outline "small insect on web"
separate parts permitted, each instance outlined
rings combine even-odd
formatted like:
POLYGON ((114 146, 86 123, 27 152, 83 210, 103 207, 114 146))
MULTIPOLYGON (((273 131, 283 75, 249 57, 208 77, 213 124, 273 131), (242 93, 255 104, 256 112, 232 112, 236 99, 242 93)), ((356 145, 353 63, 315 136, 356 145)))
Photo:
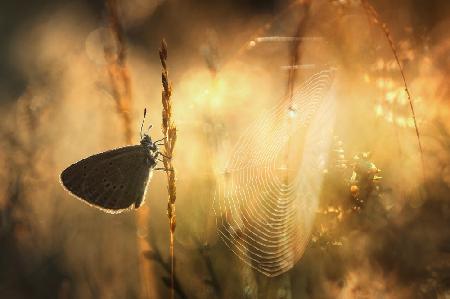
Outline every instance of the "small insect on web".
POLYGON ((255 121, 245 132, 238 141, 222 176, 218 178, 213 207, 216 219, 219 236, 230 249, 246 263, 267 276, 276 276, 289 270, 302 256, 309 239, 318 204, 324 168, 326 164, 331 143, 336 109, 334 95, 330 91, 335 70, 329 69, 317 73, 304 82, 294 93, 292 99, 284 101, 255 121))
MULTIPOLYGON (((104 211, 110 213, 119 213, 132 208, 137 208, 143 204, 148 183, 152 175, 153 170, 166 170, 162 168, 155 168, 157 164, 160 160, 159 156, 164 154, 158 151, 158 147, 163 139, 153 142, 151 138, 148 134, 142 134, 144 121, 143 119, 140 134, 141 140, 139 145, 126 146, 97 154, 78 161, 67 168, 61 173, 61 181, 63 185, 71 194, 87 203, 104 211)), ((144 120, 146 115, 146 108, 144 111, 144 120)))

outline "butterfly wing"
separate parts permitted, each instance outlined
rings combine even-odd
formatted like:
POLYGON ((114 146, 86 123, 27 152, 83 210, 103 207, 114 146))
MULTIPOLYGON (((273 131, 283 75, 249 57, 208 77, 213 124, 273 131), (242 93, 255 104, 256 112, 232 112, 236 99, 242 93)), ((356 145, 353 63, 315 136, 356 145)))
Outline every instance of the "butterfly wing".
POLYGON ((136 209, 142 204, 152 168, 155 166, 155 162, 145 147, 141 145, 128 146, 112 150, 91 156, 71 165, 62 172, 61 179, 63 186, 74 195, 82 200, 103 210, 110 213, 118 213, 130 208, 134 204, 136 209))

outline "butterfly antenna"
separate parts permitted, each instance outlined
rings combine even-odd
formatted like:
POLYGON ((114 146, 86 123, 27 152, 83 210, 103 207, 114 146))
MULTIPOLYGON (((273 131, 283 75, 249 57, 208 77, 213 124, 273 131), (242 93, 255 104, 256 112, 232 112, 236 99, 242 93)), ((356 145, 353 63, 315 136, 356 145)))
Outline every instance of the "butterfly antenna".
POLYGON ((141 140, 143 137, 142 132, 145 119, 146 115, 146 108, 144 108, 144 115, 141 125, 140 134, 141 140))

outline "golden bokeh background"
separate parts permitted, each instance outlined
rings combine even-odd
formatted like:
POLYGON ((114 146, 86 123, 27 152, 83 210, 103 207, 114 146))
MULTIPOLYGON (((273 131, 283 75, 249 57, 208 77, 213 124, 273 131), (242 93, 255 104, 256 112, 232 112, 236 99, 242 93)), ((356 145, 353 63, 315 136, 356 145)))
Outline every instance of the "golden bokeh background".
MULTIPOLYGON (((173 118, 179 134, 173 162, 177 172, 176 276, 179 284, 175 294, 180 298, 447 298, 450 294, 449 202, 450 186, 450 93, 448 81, 450 68, 450 6, 447 0, 369 1, 387 25, 403 68, 415 110, 423 149, 423 166, 409 102, 399 70, 386 36, 357 0, 257 1, 132 0, 116 2, 126 44, 126 71, 130 78, 131 96, 126 112, 130 116, 133 142, 139 143, 139 128, 144 107, 148 110, 146 122, 154 125, 150 133, 155 140, 161 138, 161 71, 158 50, 162 37, 167 40, 169 77, 172 83, 173 118), (307 16, 296 73, 295 84, 299 84, 313 73, 330 66, 336 68, 335 89, 338 108, 334 134, 341 141, 348 161, 361 152, 371 152, 370 161, 380 169, 382 191, 370 197, 376 203, 357 215, 346 214, 329 242, 322 246, 314 239, 298 264, 283 277, 270 280, 244 267, 218 239, 211 206, 215 188, 215 179, 223 170, 231 150, 246 127, 285 97, 293 42, 282 38, 295 36, 298 23, 307 16)), ((23 0, 8 4, 0 12, 0 174, 0 298, 167 298, 168 227, 166 178, 163 172, 155 173, 147 191, 146 204, 149 215, 146 227, 136 227, 136 211, 115 215, 105 214, 68 195, 59 183, 59 174, 65 167, 91 154, 125 145, 125 126, 118 109, 104 48, 112 42, 105 5, 102 1, 47 1, 32 3, 23 0), (139 238, 148 241, 153 252, 148 254, 149 278, 143 283, 137 242, 139 238), (150 285, 150 293, 142 292, 142 283, 150 285)), ((323 209, 331 211, 346 204, 351 196, 349 179, 332 182, 322 191, 323 209)), ((328 232, 328 222, 318 216, 316 226, 328 232)))

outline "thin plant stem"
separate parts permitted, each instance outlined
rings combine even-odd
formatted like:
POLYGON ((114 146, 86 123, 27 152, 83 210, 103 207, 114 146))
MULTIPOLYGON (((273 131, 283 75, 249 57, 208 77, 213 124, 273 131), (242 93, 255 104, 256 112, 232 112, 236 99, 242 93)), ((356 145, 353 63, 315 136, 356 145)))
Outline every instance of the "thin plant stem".
MULTIPOLYGON (((312 0, 308 0, 310 1, 305 1, 301 3, 301 8, 304 12, 304 13, 299 22, 294 35, 297 38, 292 45, 290 51, 290 66, 294 66, 299 64, 301 56, 300 50, 302 43, 302 39, 301 39, 304 34, 306 30, 306 26, 310 16, 310 8, 312 0)), ((288 101, 292 101, 293 93, 296 80, 297 69, 293 67, 289 69, 287 88, 288 101)))
POLYGON ((159 54, 162 67, 162 83, 163 87, 162 94, 162 102, 163 106, 162 115, 162 132, 164 137, 164 149, 165 153, 163 161, 166 171, 168 186, 168 202, 167 213, 169 220, 170 242, 170 262, 171 266, 170 289, 170 298, 174 299, 174 275, 175 267, 174 244, 174 235, 176 224, 175 204, 176 198, 175 171, 172 162, 174 148, 177 138, 176 127, 172 119, 172 109, 171 96, 172 90, 171 85, 168 79, 168 73, 166 61, 167 61, 167 45, 164 39, 163 39, 160 46, 159 54))
POLYGON ((402 65, 401 64, 394 42, 387 24, 381 21, 378 13, 368 0, 362 0, 361 3, 368 17, 372 22, 380 27, 386 38, 392 51, 392 52, 397 64, 403 81, 404 89, 407 95, 408 100, 414 123, 415 130, 418 142, 421 158, 422 170, 422 175, 425 182, 425 166, 423 150, 421 140, 417 123, 416 115, 412 99, 402 65))
MULTIPOLYGON (((259 27, 251 33, 248 39, 254 42, 256 38, 263 34, 267 31, 272 27, 274 23, 285 17, 289 13, 298 5, 303 4, 303 1, 293 1, 279 12, 279 13, 259 27)), ((225 63, 233 61, 237 58, 241 56, 244 52, 248 50, 249 46, 249 42, 247 42, 240 47, 239 47, 235 53, 229 58, 225 62, 225 63)))
MULTIPOLYGON (((132 102, 132 90, 127 61, 127 51, 126 40, 122 26, 118 15, 117 0, 106 0, 106 6, 108 13, 108 25, 113 44, 113 48, 104 46, 105 59, 107 63, 107 69, 110 79, 112 90, 114 100, 116 104, 116 110, 122 121, 124 129, 124 137, 126 144, 132 144, 133 126, 130 113, 132 102)), ((151 250, 150 244, 146 240, 145 235, 146 235, 149 216, 149 211, 148 207, 144 205, 136 212, 136 226, 139 233, 137 237, 137 242, 139 262, 140 292, 142 298, 153 298, 156 294, 151 282, 151 264, 149 260, 145 258, 144 253, 151 250)))
POLYGON ((113 47, 104 46, 105 59, 107 63, 107 69, 112 87, 113 97, 116 103, 116 109, 123 122, 123 124, 125 131, 124 136, 126 144, 131 144, 133 135, 132 124, 130 113, 132 98, 132 92, 130 76, 126 60, 127 56, 127 48, 122 26, 119 19, 116 0, 107 0, 106 4, 108 12, 108 27, 113 40, 113 47))

